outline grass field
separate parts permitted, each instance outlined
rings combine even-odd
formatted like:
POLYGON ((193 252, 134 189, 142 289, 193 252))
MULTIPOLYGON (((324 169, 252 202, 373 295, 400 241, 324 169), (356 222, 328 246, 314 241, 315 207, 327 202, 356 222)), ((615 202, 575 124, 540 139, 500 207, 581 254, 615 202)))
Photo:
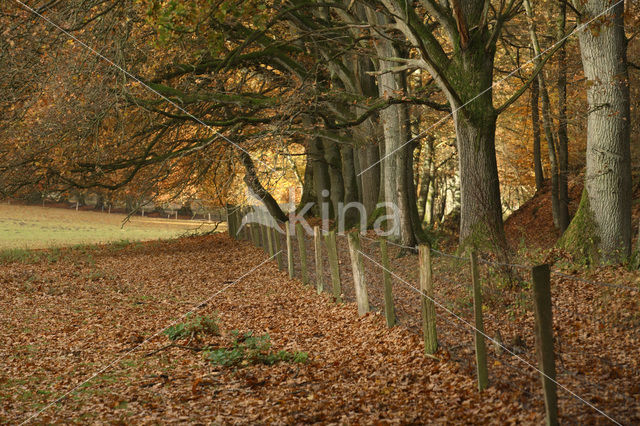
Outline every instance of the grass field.
MULTIPOLYGON (((68 246, 80 244, 94 244, 125 240, 138 241, 173 238, 189 233, 213 230, 215 224, 199 221, 133 217, 123 226, 124 215, 66 209, 16 205, 0 205, 0 249, 31 249, 68 246)), ((226 225, 222 224, 218 229, 226 229, 226 225)))

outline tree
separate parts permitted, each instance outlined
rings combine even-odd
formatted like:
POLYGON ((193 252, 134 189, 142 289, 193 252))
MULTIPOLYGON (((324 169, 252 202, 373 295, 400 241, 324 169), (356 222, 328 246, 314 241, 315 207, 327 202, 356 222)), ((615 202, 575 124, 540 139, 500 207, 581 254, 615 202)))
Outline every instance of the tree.
POLYGON ((572 2, 583 23, 588 23, 579 33, 579 38, 582 61, 587 83, 588 114, 587 123, 587 143, 585 184, 579 208, 561 242, 562 246, 595 262, 619 262, 628 258, 631 251, 631 178, 629 123, 630 117, 628 76, 623 14, 624 10, 623 1, 612 4, 607 0, 577 1, 572 2))
POLYGON ((497 116, 520 96, 545 63, 549 56, 541 59, 530 79, 501 106, 495 107, 493 103, 493 91, 494 61, 499 37, 505 23, 519 13, 518 1, 501 2, 498 8, 491 7, 486 0, 452 1, 445 4, 432 0, 421 1, 427 16, 420 16, 412 4, 401 0, 382 0, 389 14, 393 17, 394 29, 399 30, 419 53, 419 59, 401 58, 393 59, 409 67, 419 67, 429 72, 446 97, 451 107, 457 139, 460 180, 461 204, 460 244, 466 244, 468 239, 475 235, 483 239, 490 239, 494 247, 504 248, 506 244, 502 220, 501 200, 495 148, 495 133, 497 116))

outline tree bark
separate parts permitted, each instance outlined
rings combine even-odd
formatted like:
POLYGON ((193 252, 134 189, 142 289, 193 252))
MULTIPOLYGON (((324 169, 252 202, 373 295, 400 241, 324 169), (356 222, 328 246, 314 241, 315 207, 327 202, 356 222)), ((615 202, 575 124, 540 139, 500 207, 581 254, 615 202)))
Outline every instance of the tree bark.
POLYGON ((569 213, 568 172, 568 147, 566 91, 567 87, 567 72, 566 49, 563 40, 565 36, 566 14, 566 4, 563 0, 556 3, 559 9, 556 24, 556 43, 563 43, 562 47, 557 51, 557 62, 558 66, 556 83, 557 97, 558 95, 557 106, 558 123, 557 134, 558 170, 558 223, 560 231, 563 232, 567 229, 570 220, 569 213))
POLYGON ((539 86, 535 83, 531 85, 531 115, 533 138, 533 156, 536 191, 540 191, 543 187, 544 183, 544 176, 541 158, 541 148, 540 144, 541 140, 540 133, 539 110, 539 86))
POLYGON ((623 16, 624 3, 613 5, 607 0, 574 0, 574 6, 582 13, 581 20, 586 21, 604 12, 605 19, 598 19, 579 32, 579 41, 584 72, 588 82, 587 96, 588 104, 585 189, 579 210, 567 231, 569 236, 564 242, 571 244, 572 238, 588 233, 591 237, 586 243, 595 246, 596 261, 617 262, 627 260, 631 251, 631 182, 629 121, 630 117, 629 86, 623 16), (592 222, 592 229, 584 229, 584 222, 592 222), (586 218, 590 221, 579 220, 586 218))
POLYGON ((330 183, 330 195, 329 197, 331 202, 330 215, 331 218, 336 218, 338 210, 338 203, 343 202, 345 193, 344 182, 342 171, 342 160, 340 150, 337 143, 333 141, 325 139, 323 143, 324 147, 324 157, 328 167, 330 183))
POLYGON ((240 159, 245 169, 244 181, 251 191, 262 201, 269 212, 275 219, 282 222, 286 222, 288 219, 287 215, 283 212, 275 199, 271 195, 262 185, 257 175, 253 161, 248 153, 242 150, 239 150, 240 159))
POLYGON ((424 222, 426 217, 427 205, 432 177, 431 171, 432 167, 434 152, 433 154, 434 139, 433 135, 427 135, 420 166, 420 177, 418 191, 418 196, 417 205, 419 217, 422 223, 424 222))
POLYGON ((313 176, 315 193, 317 198, 318 210, 316 211, 320 211, 322 206, 326 203, 331 204, 330 195, 331 185, 327 163, 324 157, 324 148, 320 138, 313 138, 309 143, 308 155, 310 155, 313 169, 313 176))
POLYGON ((460 239, 461 245, 467 243, 467 238, 474 237, 473 243, 477 243, 476 238, 489 239, 494 246, 502 248, 506 247, 506 241, 503 229, 502 213, 495 147, 495 127, 497 118, 492 108, 486 110, 487 114, 480 123, 475 123, 457 113, 454 114, 457 140, 460 176, 461 208, 460 239))
POLYGON ((361 181, 362 190, 361 197, 362 202, 368 215, 372 215, 380 198, 380 184, 381 180, 379 163, 380 159, 379 148, 376 144, 370 143, 358 149, 359 152, 358 159, 360 166, 360 170, 364 172, 359 176, 361 181))
MULTIPOLYGON (((551 111, 551 107, 547 88, 543 72, 538 73, 537 80, 542 107, 543 127, 547 141, 550 164, 552 207, 553 224, 556 228, 560 228, 560 212, 558 188, 558 164, 556 150, 556 145, 553 127, 554 127, 551 111)), ((542 60, 541 57, 542 53, 537 36, 533 12, 531 5, 530 0, 524 0, 524 4, 529 22, 529 27, 530 37, 534 52, 534 65, 539 66, 542 60)))
MULTIPOLYGON (((313 163, 312 157, 307 148, 306 153, 306 162, 305 171, 303 176, 302 189, 302 193, 300 202, 299 207, 302 208, 308 203, 311 202, 315 203, 317 200, 317 196, 315 190, 314 184, 313 163)), ((310 209, 317 214, 318 210, 317 211, 318 206, 314 205, 315 209, 310 209)), ((292 202, 295 200, 289 200, 292 202)))
MULTIPOLYGON (((389 237, 406 246, 414 246, 417 240, 412 220, 413 215, 411 209, 417 209, 416 204, 411 202, 408 191, 413 187, 413 181, 412 169, 406 170, 409 163, 407 158, 413 151, 408 142, 410 133, 408 116, 406 106, 401 104, 393 104, 384 109, 379 113, 384 139, 384 152, 382 164, 384 177, 383 181, 385 202, 397 208, 387 207, 387 215, 395 214, 395 232, 389 237)), ((379 96, 384 99, 397 97, 399 93, 405 93, 406 85, 404 74, 391 71, 397 63, 383 59, 379 59, 378 64, 378 88, 379 96)), ((390 40, 380 37, 375 44, 376 50, 380 58, 390 58, 402 56, 390 40)), ((370 12, 368 16, 369 22, 376 25, 388 23, 386 17, 382 14, 370 12)), ((380 36, 374 31, 374 36, 380 36)), ((415 216, 417 218, 417 210, 415 216)))
MULTIPOLYGON (((342 171, 344 186, 344 196, 343 201, 345 205, 352 202, 358 202, 359 198, 357 180, 355 169, 355 165, 354 150, 351 145, 346 145, 346 144, 341 147, 342 171)), ((348 228, 358 223, 359 219, 359 214, 356 209, 350 208, 345 213, 345 223, 348 228)), ((366 217, 362 220, 367 221, 366 217)))

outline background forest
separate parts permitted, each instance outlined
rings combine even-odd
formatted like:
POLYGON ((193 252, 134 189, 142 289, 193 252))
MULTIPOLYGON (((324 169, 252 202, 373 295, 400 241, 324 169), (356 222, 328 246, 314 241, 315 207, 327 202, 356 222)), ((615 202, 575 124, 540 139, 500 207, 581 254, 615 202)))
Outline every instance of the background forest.
MULTIPOLYGON (((408 247, 431 239, 441 230, 451 231, 461 244, 487 245, 502 257, 513 240, 505 234, 504 220, 534 196, 552 201, 539 205, 547 236, 578 258, 591 262, 626 261, 632 253, 632 207, 637 183, 638 97, 640 4, 631 1, 431 0, 260 1, 210 0, 127 0, 9 1, 0 6, 0 189, 4 197, 29 198, 76 193, 98 193, 100 200, 152 199, 159 203, 198 197, 219 205, 247 203, 246 188, 258 197, 276 220, 288 219, 283 208, 293 187, 298 205, 317 202, 311 214, 319 215, 323 203, 334 218, 341 203, 360 202, 366 209, 370 226, 385 210, 375 206, 382 200, 399 207, 398 224, 393 240, 408 247)), ((355 225, 359 218, 347 215, 347 224, 355 225)))

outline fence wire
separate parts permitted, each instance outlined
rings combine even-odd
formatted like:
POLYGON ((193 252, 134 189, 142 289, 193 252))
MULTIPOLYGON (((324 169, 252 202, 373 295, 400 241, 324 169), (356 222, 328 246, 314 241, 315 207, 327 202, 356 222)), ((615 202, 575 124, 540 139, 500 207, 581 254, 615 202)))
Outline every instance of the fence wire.
MULTIPOLYGON (((558 392, 561 420, 570 423, 602 421, 605 417, 596 417, 594 412, 585 410, 585 404, 596 406, 608 400, 606 417, 631 423, 638 419, 629 412, 640 413, 640 392, 635 388, 640 379, 637 350, 614 341, 610 348, 602 348, 602 341, 595 338, 610 328, 623 327, 631 342, 639 342, 640 315, 633 318, 617 318, 604 309, 607 305, 588 303, 600 296, 598 288, 607 288, 607 297, 618 297, 622 294, 635 295, 635 289, 629 286, 609 285, 553 271, 551 284, 553 307, 557 380, 560 387, 573 390, 574 394, 558 392)), ((532 367, 537 365, 535 342, 533 306, 530 291, 529 266, 497 262, 481 258, 478 263, 482 284, 485 334, 501 344, 487 340, 489 376, 492 385, 518 395, 523 407, 544 410, 539 371, 532 367), (505 266, 513 267, 511 278, 503 277, 505 266), (525 360, 530 366, 518 362, 519 358, 525 360)), ((458 363, 462 371, 475 377, 474 331, 447 314, 446 310, 473 324, 473 301, 469 258, 432 249, 432 262, 434 297, 442 306, 435 309, 439 345, 447 356, 458 363)), ((422 335, 421 296, 402 282, 418 285, 419 279, 418 257, 415 248, 389 242, 388 246, 396 323, 412 333, 422 335)), ((381 255, 378 239, 363 235, 360 241, 370 308, 374 312, 384 314, 384 292, 383 273, 379 266, 381 255)), ((325 292, 332 294, 331 277, 325 239, 321 237, 320 271, 316 272, 314 237, 305 232, 303 240, 306 248, 306 260, 310 286, 316 287, 317 273, 321 274, 325 292)), ((343 302, 349 303, 357 302, 347 237, 337 234, 336 239, 343 302)), ((302 278, 301 260, 295 233, 291 242, 295 278, 302 278)), ((285 233, 275 232, 286 257, 287 247, 285 233)))

